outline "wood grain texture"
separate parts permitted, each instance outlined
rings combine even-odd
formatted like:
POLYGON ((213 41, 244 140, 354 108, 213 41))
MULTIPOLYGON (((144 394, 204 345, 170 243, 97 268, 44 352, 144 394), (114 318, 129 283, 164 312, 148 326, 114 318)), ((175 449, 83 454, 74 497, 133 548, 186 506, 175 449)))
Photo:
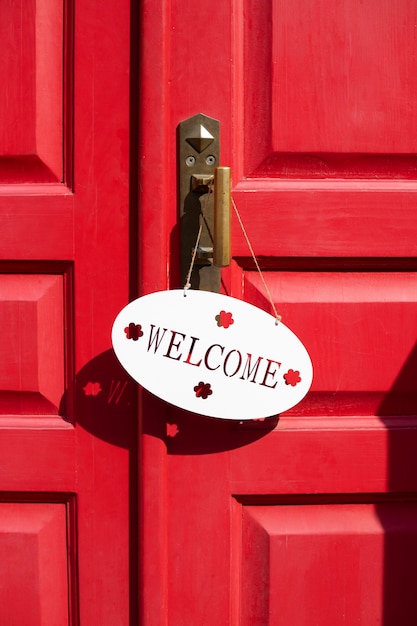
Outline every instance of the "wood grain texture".
MULTIPOLYGON (((137 569, 136 506, 136 414, 134 393, 112 354, 110 336, 113 319, 129 299, 130 280, 129 273, 130 46, 130 2, 75 3, 40 0, 36 2, 3 2, 0 11, 4 47, 0 67, 4 87, 0 100, 0 277, 2 338, 0 342, 3 390, 0 396, 0 500, 15 503, 10 522, 10 536, 18 528, 20 516, 35 524, 38 509, 24 508, 26 500, 62 511, 58 541, 54 523, 41 538, 42 558, 27 565, 24 554, 28 539, 23 532, 14 536, 18 556, 13 571, 14 580, 28 580, 37 563, 39 584, 33 585, 26 614, 15 622, 5 618, 0 621, 12 624, 94 624, 129 626, 136 620, 137 569), (64 592, 57 571, 63 562, 67 578, 64 592), (52 613, 58 604, 65 613, 52 613)), ((22 604, 22 588, 8 588, 14 604, 2 598, 4 609, 22 604)), ((15 555, 11 547, 6 557, 1 556, 7 570, 15 555)), ((39 541, 33 536, 29 548, 39 541)))
MULTIPOLYGON (((311 346, 316 376, 310 398, 287 414, 251 424, 230 424, 183 413, 143 394, 141 409, 142 472, 143 618, 155 624, 280 624, 280 600, 286 609, 284 624, 360 622, 395 623, 394 607, 400 605, 403 623, 416 619, 408 580, 413 580, 413 563, 406 553, 415 554, 417 483, 414 462, 416 446, 415 360, 416 182, 414 98, 416 75, 414 2, 325 2, 237 1, 199 4, 197 17, 184 0, 175 0, 154 11, 153 3, 143 2, 142 18, 141 125, 141 262, 144 292, 178 286, 178 233, 175 195, 177 170, 175 129, 181 121, 199 112, 221 120, 221 165, 232 166, 233 197, 284 322, 311 346), (355 569, 360 550, 369 557, 363 572, 371 594, 362 608, 355 569), (278 534, 293 539, 297 546, 287 563, 277 547, 278 534), (340 532, 343 505, 354 519, 346 534, 340 532), (297 506, 280 516, 281 498, 295 497, 297 506), (295 577, 297 593, 284 584, 285 571, 295 577), (304 519, 297 511, 304 511, 313 528, 299 532, 304 519), (333 581, 337 598, 326 608, 333 581), (244 508, 259 505, 257 519, 244 508), (345 574, 340 568, 344 560, 353 567, 345 574), (311 611, 303 613, 304 597, 311 611), (403 539, 396 528, 407 528, 403 539), (358 550, 350 552, 351 538, 358 550), (335 542, 337 557, 329 550, 335 542)), ((225 291, 269 311, 270 307, 236 218, 232 220, 232 269, 223 273, 225 291)))

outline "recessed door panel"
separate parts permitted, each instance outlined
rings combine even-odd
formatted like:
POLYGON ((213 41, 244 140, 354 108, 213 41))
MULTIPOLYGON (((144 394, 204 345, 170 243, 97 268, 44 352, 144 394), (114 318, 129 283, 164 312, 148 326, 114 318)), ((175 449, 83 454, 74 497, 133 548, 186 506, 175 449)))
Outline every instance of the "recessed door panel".
POLYGON ((318 623, 328 626, 340 623, 381 623, 410 623, 417 618, 414 603, 413 583, 409 575, 414 570, 417 553, 417 505, 412 502, 407 503, 393 502, 345 504, 330 503, 304 504, 300 501, 296 505, 243 507, 242 556, 242 624, 307 625, 318 623), (326 598, 326 606, 323 610, 322 598, 326 598))
MULTIPOLYGON (((302 340, 307 348, 314 364, 314 379, 310 393, 294 411, 313 414, 317 411, 331 415, 415 415, 417 403, 414 374, 416 358, 417 290, 417 276, 415 271, 400 272, 366 271, 352 269, 348 271, 330 271, 331 262, 324 263, 322 271, 314 271, 315 260, 309 260, 310 271, 296 271, 268 272, 266 276, 272 299, 283 319, 302 340)), ((272 308, 258 272, 244 272, 244 293, 247 300, 267 310, 272 308)), ((343 267, 343 260, 338 260, 339 267, 343 267)))
POLYGON ((69 624, 69 560, 67 552, 67 505, 63 503, 50 504, 46 503, 9 503, 1 502, 0 507, 0 558, 2 565, 0 569, 0 622, 9 626, 56 624, 62 626, 69 624))
POLYGON ((0 129, 0 183, 54 182, 63 180, 64 92, 64 59, 68 60, 69 39, 64 34, 64 2, 48 0, 21 0, 17 2, 6 0, 0 6, 0 36, 2 52, 0 56, 0 78, 4 88, 0 96, 0 118, 2 122, 0 129))
POLYGON ((63 276, 58 275, 2 274, 0 278, 0 323, 2 330, 0 345, 1 360, 3 364, 0 373, 0 411, 4 414, 57 414, 64 391, 65 372, 67 368, 65 362, 65 328, 63 276))

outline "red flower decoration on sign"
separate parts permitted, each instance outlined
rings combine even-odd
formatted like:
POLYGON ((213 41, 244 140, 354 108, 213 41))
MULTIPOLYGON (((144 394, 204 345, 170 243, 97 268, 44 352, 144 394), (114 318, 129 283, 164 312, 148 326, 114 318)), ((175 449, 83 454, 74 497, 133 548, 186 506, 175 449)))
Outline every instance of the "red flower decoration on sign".
POLYGON ((295 386, 300 382, 301 382, 300 372, 298 371, 294 371, 293 369, 289 369, 287 373, 285 374, 284 375, 285 383, 288 385, 295 386))
POLYGON ((130 323, 129 326, 124 329, 124 331, 126 334, 127 339, 131 339, 135 341, 136 341, 141 337, 142 337, 144 333, 143 333, 141 325, 130 323))
POLYGON ((226 329, 231 325, 234 323, 233 317, 231 312, 225 312, 223 309, 219 314, 215 316, 215 319, 219 327, 223 327, 226 329))
POLYGON ((201 381, 200 381, 197 386, 194 387, 194 390, 196 397, 200 397, 204 399, 208 399, 206 398, 213 393, 211 386, 209 383, 205 383, 201 381))

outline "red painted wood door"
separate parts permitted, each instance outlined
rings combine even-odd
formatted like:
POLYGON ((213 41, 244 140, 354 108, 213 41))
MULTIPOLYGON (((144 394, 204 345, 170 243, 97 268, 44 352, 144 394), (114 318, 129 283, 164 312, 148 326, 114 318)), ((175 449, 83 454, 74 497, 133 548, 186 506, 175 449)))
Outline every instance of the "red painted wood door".
POLYGON ((0 3, 0 77, 0 358, 0 623, 8 626, 121 625, 135 623, 136 582, 135 463, 135 389, 112 357, 110 334, 114 317, 129 297, 129 110, 130 2, 54 0, 5 1, 0 3))
MULTIPOLYGON (((178 236, 176 208, 176 128, 180 121, 200 112, 220 120, 222 164, 233 167, 233 196, 283 321, 299 335, 311 354, 315 373, 310 395, 292 411, 266 421, 240 424, 188 415, 144 394, 142 405, 142 471, 143 499, 141 531, 143 566, 142 613, 144 624, 332 626, 336 624, 414 624, 417 620, 413 586, 417 549, 416 399, 417 275, 416 241, 417 115, 414 107, 417 76, 417 8, 412 0, 333 1, 283 0, 199 1, 198 7, 182 0, 156 3, 142 2, 141 147, 141 264, 143 293, 178 286, 178 236)), ((271 307, 237 222, 233 220, 232 267, 223 273, 226 292, 271 311, 271 307)))

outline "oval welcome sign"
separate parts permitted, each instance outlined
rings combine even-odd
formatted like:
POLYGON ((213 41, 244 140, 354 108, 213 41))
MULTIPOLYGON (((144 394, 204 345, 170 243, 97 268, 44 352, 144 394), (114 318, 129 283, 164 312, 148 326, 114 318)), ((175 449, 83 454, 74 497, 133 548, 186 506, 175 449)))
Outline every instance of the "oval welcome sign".
POLYGON ((151 293, 130 303, 119 313, 113 325, 112 336, 113 347, 117 357, 128 373, 147 390, 162 399, 181 408, 210 417, 238 420, 256 419, 276 415, 296 405, 308 393, 312 380, 312 364, 306 349, 294 333, 281 322, 277 325, 275 318, 260 309, 241 300, 215 293, 193 290, 173 290, 151 293))

